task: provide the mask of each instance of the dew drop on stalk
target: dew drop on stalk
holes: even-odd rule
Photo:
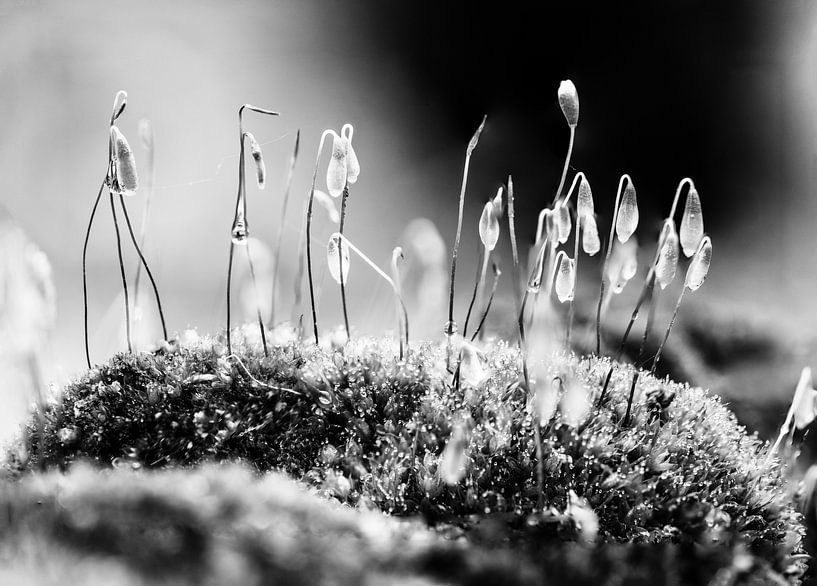
[[[632,182],[628,180],[622,198],[618,213],[616,224],[616,233],[619,241],[623,243],[627,242],[637,228],[639,217],[636,192]]]
[[[706,235],[701,241],[699,246],[687,270],[685,281],[685,286],[694,292],[701,287],[707,276],[711,262],[712,254],[712,248],[711,239]]]
[[[577,201],[577,214],[579,218],[594,217],[595,213],[592,192],[590,185],[586,178],[582,176],[579,186]]]
[[[696,252],[701,241],[704,235],[704,229],[701,204],[699,195],[694,186],[690,186],[687,196],[684,210],[680,226],[680,243],[684,253],[687,257],[691,257]]]
[[[247,245],[248,231],[243,212],[239,212],[232,229],[231,236],[233,244],[240,245]]]
[[[558,239],[559,243],[564,244],[569,238],[572,228],[572,224],[570,215],[570,211],[567,205],[566,205],[562,199],[556,206],[556,221],[558,232]]]
[[[133,195],[138,188],[138,179],[135,161],[133,153],[129,144],[125,137],[115,124],[110,127],[111,138],[114,150],[114,160],[116,176],[116,183],[115,187],[117,192],[127,196]]]
[[[488,201],[485,205],[479,221],[479,233],[481,241],[488,251],[492,251],[495,247],[499,237],[499,232],[500,228],[497,216],[494,211],[494,207],[492,202]]]
[[[331,157],[328,165],[326,181],[329,195],[336,198],[340,196],[342,193],[347,181],[347,172],[346,141],[332,130],[333,144]]]
[[[555,291],[560,302],[564,303],[566,301],[572,300],[574,296],[575,280],[575,262],[566,255],[564,251],[560,251],[557,258],[558,266],[555,282]]]
[[[674,279],[677,267],[678,259],[678,238],[674,224],[671,220],[666,220],[664,225],[660,239],[662,243],[655,269],[655,277],[661,289],[665,289]]]
[[[582,235],[582,247],[585,253],[592,256],[599,252],[600,248],[600,243],[597,225],[593,215],[583,216]]]
[[[339,235],[336,233],[331,236],[327,245],[327,261],[331,276],[339,284],[341,284],[341,261],[339,255],[339,248],[342,255],[342,271],[343,285],[347,282],[348,278],[350,257],[348,245],[339,246]]]

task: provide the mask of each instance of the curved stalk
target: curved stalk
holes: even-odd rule
[[[130,326],[130,316],[129,297],[126,277],[123,260],[121,243],[120,232],[114,205],[113,192],[109,190],[110,206],[116,234],[117,250],[123,289],[125,306],[126,328],[126,336],[128,352],[133,353]]]
[[[91,364],[89,352],[88,319],[88,305],[87,282],[87,249],[89,241],[90,233],[95,215],[106,183],[106,178],[101,183],[98,194],[93,205],[85,237],[82,254],[82,272],[83,294],[84,320],[84,342],[87,367],[91,369]]]
[[[607,276],[607,269],[612,250],[615,233],[615,229],[618,217],[621,196],[625,185],[625,180],[630,183],[633,182],[628,174],[623,174],[620,179],[614,205],[614,212],[604,260],[602,267],[602,271],[599,296],[596,315],[596,354],[600,356],[601,345],[601,328],[602,306],[605,292]]]
[[[494,276],[491,292],[484,312],[476,329],[470,340],[472,343],[481,332],[492,304],[496,291],[498,282],[501,272],[495,261],[492,265]]]
[[[571,158],[574,144],[576,125],[570,125],[570,132],[568,148],[560,181],[552,205],[555,205],[559,197],[565,182],[567,172]]]
[[[312,268],[311,247],[311,228],[315,187],[317,175],[318,166],[325,139],[333,131],[329,130],[325,130],[322,134],[319,144],[312,180],[308,201],[306,227],[306,249],[307,271],[309,287],[312,316],[315,344],[319,345],[319,339],[314,288]]]
[[[160,318],[164,341],[168,339],[167,330],[164,315],[158,290],[155,280],[151,272],[136,238],[131,224],[123,195],[119,194],[120,204],[125,218],[126,224],[130,237],[138,255],[142,266],[144,266],[147,275],[151,283],[156,301]],[[134,296],[135,298],[138,291],[135,291]],[[136,298],[134,304],[136,308]]]

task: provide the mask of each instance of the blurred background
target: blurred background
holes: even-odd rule
[[[715,256],[710,279],[694,297],[703,315],[749,317],[797,349],[791,363],[803,364],[817,321],[814,299],[817,201],[814,197],[817,124],[817,14],[809,2],[686,1],[609,3],[566,2],[545,8],[527,3],[261,0],[160,2],[0,0],[0,203],[51,259],[58,298],[56,328],[45,367],[48,378],[61,381],[83,369],[81,252],[90,210],[106,169],[109,110],[117,90],[127,89],[130,103],[118,125],[129,138],[141,173],[145,159],[137,130],[140,118],[150,118],[155,134],[155,184],[144,251],[157,280],[170,331],[215,332],[224,327],[226,266],[237,177],[237,109],[246,102],[282,112],[277,119],[248,113],[245,123],[262,144],[268,169],[267,190],[248,184],[249,224],[263,270],[268,270],[279,227],[283,180],[297,130],[301,131],[301,150],[284,227],[276,318],[290,319],[303,211],[321,131],[351,122],[362,171],[349,199],[346,235],[384,268],[412,218],[431,218],[449,249],[453,240],[464,149],[484,113],[489,120],[473,159],[458,273],[458,317],[461,321],[477,262],[477,221],[483,204],[512,173],[516,189],[517,229],[524,250],[531,244],[537,212],[554,198],[569,135],[555,96],[560,80],[571,78],[579,90],[581,110],[571,171],[585,170],[593,186],[601,233],[607,232],[619,175],[632,175],[643,211],[639,236],[649,255],[680,178],[693,176],[703,202],[705,225],[714,242]],[[88,261],[92,361],[99,362],[124,347],[119,277],[110,211],[103,198],[90,239]],[[395,321],[389,288],[354,258],[349,285],[349,320],[359,333],[380,333]],[[314,231],[321,329],[341,323],[339,293],[325,270],[324,244],[334,228],[317,207]],[[411,300],[418,336],[438,335],[446,318],[442,289],[440,303],[430,313]],[[590,304],[597,291],[597,265],[585,260],[577,300]],[[140,229],[145,192],[126,200],[136,228]],[[503,277],[497,307],[510,307],[510,280]],[[509,276],[510,255],[505,232],[497,254]],[[126,244],[127,272],[132,278],[138,260]],[[237,257],[237,292],[246,278],[243,257]],[[234,308],[238,319],[252,318],[237,294]],[[628,313],[632,305],[619,298],[612,309]],[[318,175],[318,189],[324,189],[325,154]],[[784,376],[793,389],[800,367]]]

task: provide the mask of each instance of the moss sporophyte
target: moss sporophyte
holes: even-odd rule
[[[435,527],[458,528],[478,541],[492,522],[500,528],[502,542],[609,544],[625,542],[728,548],[722,583],[734,583],[747,572],[795,579],[802,573],[801,526],[777,455],[784,438],[813,421],[817,408],[809,370],[805,370],[777,441],[769,447],[747,433],[716,397],[654,376],[687,290],[698,291],[709,273],[713,241],[704,231],[701,199],[691,178],[682,179],[658,235],[641,235],[639,241],[658,239],[623,337],[611,344],[608,308],[638,272],[639,207],[633,178],[624,173],[618,182],[607,239],[602,242],[605,217],[597,212],[587,172],[576,172],[568,184],[579,113],[577,86],[566,79],[555,94],[569,131],[567,153],[552,201],[541,210],[527,259],[520,259],[511,175],[484,203],[478,224],[466,225],[466,238],[479,236],[480,256],[460,334],[455,309],[456,268],[462,238],[469,167],[487,120],[485,116],[467,145],[459,192],[457,224],[451,249],[447,312],[429,312],[445,323],[440,341],[411,339],[408,308],[413,261],[445,273],[446,251],[432,224],[403,241],[380,266],[344,234],[350,187],[361,173],[350,123],[321,134],[304,213],[291,324],[277,324],[274,272],[271,321],[265,323],[251,254],[244,156],[248,144],[259,190],[269,181],[261,142],[243,126],[244,110],[277,117],[277,112],[245,104],[239,110],[238,186],[230,229],[225,333],[214,337],[185,335],[169,343],[156,285],[134,235],[123,198],[139,191],[134,153],[116,123],[128,104],[125,92],[118,93],[110,120],[108,168],[91,213],[83,251],[86,359],[89,367],[86,256],[91,228],[104,188],[108,187],[122,281],[128,349],[71,384],[57,403],[40,405],[41,417],[27,429],[28,456],[11,459],[21,471],[36,465],[66,467],[81,459],[127,467],[189,466],[212,460],[243,460],[259,471],[281,470],[337,500],[398,515],[418,515]],[[155,295],[166,343],[153,352],[133,352],[129,296],[114,194]],[[345,285],[350,277],[352,253],[370,267],[395,295],[387,306],[397,314],[396,337],[351,336]],[[341,291],[344,329],[321,335],[313,274],[313,216],[315,200],[333,224],[326,245],[327,269]],[[258,323],[234,327],[230,311],[234,247],[246,249]],[[497,259],[507,232],[512,255],[512,316],[492,316],[515,332],[513,345],[497,340],[487,319],[502,274]],[[681,254],[690,259],[674,309],[655,356],[646,355],[662,291],[673,285]],[[602,259],[594,319],[576,320],[581,254]],[[300,144],[299,132],[287,168],[273,272],[277,270],[285,215]],[[645,302],[648,314],[635,365],[621,364],[626,344]],[[312,332],[303,339],[301,292],[304,270],[308,279]],[[572,352],[581,333],[595,342],[595,353],[580,357]],[[332,139],[323,192],[316,187],[326,139]],[[674,220],[684,190],[687,195],[678,231]],[[749,566],[735,561],[745,552],[757,559]],[[140,131],[152,157],[153,137]],[[612,360],[601,355],[612,347]],[[507,213],[508,231],[500,229]]]

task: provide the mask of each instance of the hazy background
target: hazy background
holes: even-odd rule
[[[530,241],[537,211],[553,198],[569,134],[555,99],[559,81],[570,77],[578,87],[582,107],[572,167],[590,175],[602,232],[607,231],[617,178],[625,171],[634,178],[642,208],[641,242],[652,242],[680,178],[693,176],[702,197],[706,227],[715,244],[713,274],[697,297],[707,305],[759,313],[809,337],[817,324],[813,307],[817,204],[814,198],[817,124],[817,30],[814,9],[805,1],[572,3],[540,15],[529,3],[272,1],[74,2],[0,0],[0,201],[50,257],[60,302],[50,374],[62,379],[83,367],[80,253],[90,209],[106,168],[109,109],[117,89],[129,91],[129,107],[119,123],[143,165],[136,127],[142,117],[152,120],[156,138],[156,186],[145,252],[160,286],[170,330],[216,331],[224,326],[225,276],[237,172],[237,109],[245,101],[282,112],[277,120],[248,114],[247,125],[263,144],[270,180],[265,192],[248,186],[251,234],[273,246],[280,212],[282,178],[297,128],[301,130],[301,150],[284,237],[279,316],[289,318],[301,216],[321,130],[352,121],[362,172],[350,198],[347,235],[384,267],[406,223],[418,216],[433,218],[449,246],[453,238],[464,147],[484,113],[489,122],[474,157],[463,240],[460,290],[464,296],[474,273],[477,219],[483,203],[510,172],[515,179],[520,240]],[[88,251],[93,361],[101,361],[121,346],[114,333],[123,311],[114,303],[120,282],[109,208],[101,205]],[[351,324],[363,332],[379,332],[393,321],[390,293],[362,264],[354,261],[349,294]],[[327,278],[318,308],[322,328],[337,324],[340,317],[337,289]],[[323,273],[325,242],[333,228],[320,216],[315,226],[315,262]],[[132,217],[139,224],[143,194],[127,200]],[[502,242],[500,255],[509,269],[508,243]],[[135,255],[128,254],[129,276],[135,269]],[[428,319],[442,329],[444,314]]]

